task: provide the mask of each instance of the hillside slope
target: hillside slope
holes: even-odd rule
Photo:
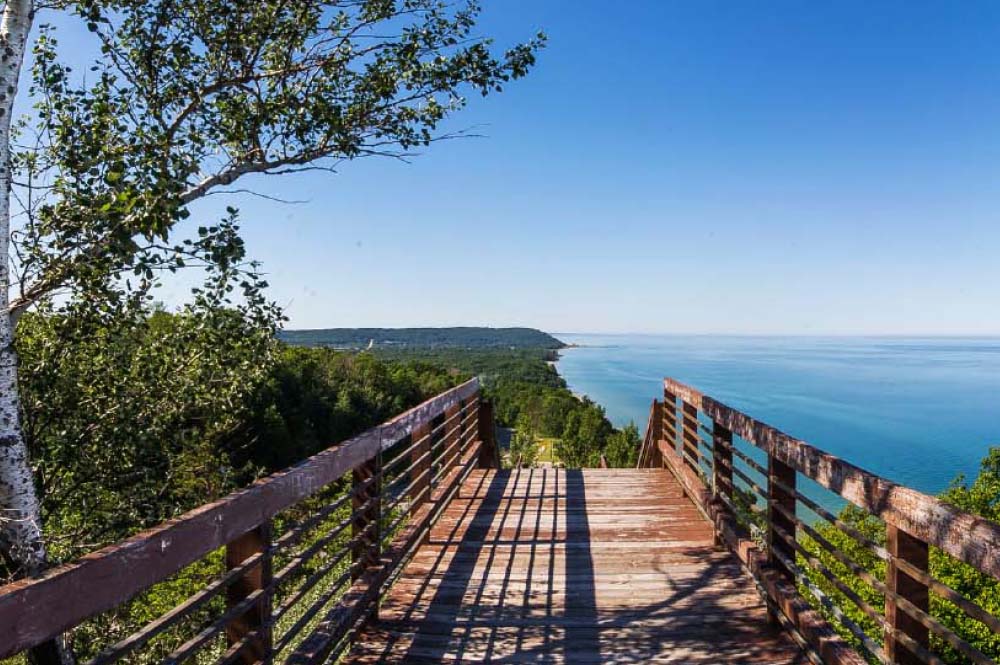
[[[279,338],[286,343],[303,346],[321,346],[348,349],[366,348],[370,343],[375,347],[461,348],[471,349],[492,348],[529,348],[558,349],[566,346],[563,342],[544,332],[533,328],[446,327],[442,328],[340,328],[305,330],[287,330],[279,333]]]

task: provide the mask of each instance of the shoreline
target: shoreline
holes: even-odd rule
[[[563,382],[566,388],[578,401],[582,402],[589,401],[597,405],[606,410],[604,406],[600,404],[584,393],[579,392],[571,388],[563,375],[558,368],[558,363],[562,358],[561,351],[566,349],[581,348],[585,345],[575,344],[567,344],[559,349],[550,350],[556,354],[556,360],[547,360],[546,362],[556,373]]]

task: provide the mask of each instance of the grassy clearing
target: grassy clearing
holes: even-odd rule
[[[555,454],[555,447],[559,440],[557,437],[540,437],[537,439],[539,452],[538,457],[538,463],[556,463],[558,460]]]

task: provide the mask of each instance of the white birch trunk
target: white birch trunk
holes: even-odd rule
[[[20,420],[16,353],[14,349],[14,323],[10,314],[10,193],[12,176],[10,166],[10,134],[12,110],[27,41],[33,18],[33,0],[7,0],[0,23],[0,554],[22,574],[34,574],[45,568],[46,556],[41,530],[39,505]]]

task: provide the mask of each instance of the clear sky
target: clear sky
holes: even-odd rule
[[[370,160],[345,165],[340,175],[312,174],[251,182],[256,190],[306,202],[293,205],[239,199],[249,249],[269,271],[273,297],[287,306],[290,327],[450,325],[527,325],[558,332],[630,332],[1000,334],[1000,2],[784,2],[488,0],[481,30],[505,45],[544,29],[551,39],[534,72],[499,96],[473,99],[449,129],[476,127],[488,137],[435,144],[411,164]]]

